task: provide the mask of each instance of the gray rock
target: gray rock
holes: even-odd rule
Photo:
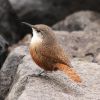
[[[23,46],[19,47],[15,49],[10,53],[5,62],[0,71],[0,98],[3,98],[4,100],[4,98],[7,94],[11,85],[16,74],[17,68],[20,63],[21,63],[22,59],[27,53],[27,47]]]
[[[100,35],[98,31],[98,33],[92,32],[76,31],[77,32],[73,31],[75,32],[60,31],[55,31],[57,38],[61,45],[62,47],[63,45],[63,47],[67,53],[71,58],[75,58],[77,57],[83,59],[87,61],[96,62],[96,58],[100,51],[99,52],[100,44],[99,46],[100,40]]]
[[[100,52],[99,52],[95,59],[95,60],[99,65],[100,63]]]
[[[7,98],[4,100],[24,100],[22,99],[29,100],[75,100],[96,100],[100,99],[100,82],[99,77],[100,79],[100,72],[99,74],[100,67],[99,65],[95,63],[91,63],[86,61],[82,61],[79,59],[77,59],[71,60],[73,66],[82,78],[82,84],[77,84],[71,80],[64,73],[59,71],[45,74],[41,75],[43,76],[38,77],[35,75],[33,75],[38,73],[43,70],[42,69],[36,65],[30,56],[27,46],[21,46],[17,48],[16,48],[13,50],[12,51],[6,60],[0,72],[0,98]],[[74,53],[70,51],[72,46],[75,50],[77,50],[76,47],[73,47],[73,43],[79,45],[79,50],[78,48],[77,55],[79,55],[80,53],[82,57],[85,54],[83,53],[81,54],[81,50],[81,49],[85,51],[82,51],[87,53],[88,50],[93,50],[93,47],[91,46],[96,46],[93,44],[95,44],[99,45],[96,42],[96,40],[99,41],[99,38],[95,37],[95,35],[94,34],[95,39],[89,36],[93,35],[93,33],[89,33],[88,36],[84,36],[87,34],[84,32],[74,32],[68,33],[70,32],[55,31],[55,33],[59,42],[66,52],[66,53],[70,54]],[[91,38],[89,39],[95,42],[92,43],[95,43],[90,45],[90,41],[87,40],[87,38]],[[86,55],[89,55],[91,59],[95,59],[93,58],[91,58],[92,53]],[[78,37],[75,37],[75,34],[78,34]],[[25,39],[28,41],[29,43],[29,39]],[[85,41],[87,42],[82,42]],[[91,49],[86,49],[89,48]],[[98,51],[99,53],[99,48]],[[78,53],[79,52],[80,52],[79,54]]]
[[[99,17],[100,19],[100,14],[95,12],[89,11],[79,11],[81,12],[76,12],[73,14],[67,17],[63,20],[57,23],[53,26],[54,29],[59,30],[64,30],[62,31],[66,30],[70,32],[75,31],[84,31],[89,32],[89,31],[93,32],[97,32],[100,31],[100,21]]]
[[[65,30],[69,32],[57,32],[62,34],[62,38],[59,37],[61,35],[58,35],[59,39],[60,40],[61,40],[62,45],[63,43],[65,44],[65,48],[71,56],[71,57],[75,57],[84,58],[86,60],[96,62],[100,63],[99,62],[99,60],[97,61],[96,58],[100,52],[99,48],[100,48],[99,44],[100,42],[100,18],[99,20],[100,14],[95,12],[89,11],[79,11],[81,12],[77,12],[67,17],[62,21],[59,22],[53,26],[53,29],[58,30],[62,30],[64,31]]]
[[[82,78],[82,82],[81,84],[77,84],[71,80],[64,73],[60,71],[44,74],[41,76],[37,76],[33,74],[39,73],[42,69],[36,65],[34,61],[32,61],[32,59],[29,53],[27,46],[22,46],[15,49],[11,52],[2,68],[1,72],[0,73],[0,93],[1,97],[5,97],[8,91],[8,93],[8,94],[5,100],[47,100],[96,100],[100,99],[100,82],[99,78],[100,76],[99,69],[100,71],[100,66],[95,63],[91,63],[83,61],[77,60],[79,59],[74,59],[71,61],[74,68],[81,77]]]
[[[5,100],[96,100],[100,99],[100,82],[99,78],[100,74],[99,75],[100,66],[94,63],[84,62],[86,61],[80,61],[76,59],[72,61],[72,63],[74,67],[80,75],[83,81],[82,84],[79,85],[73,82],[63,73],[59,71],[50,73],[44,74],[43,75],[38,77],[39,76],[32,75],[35,74],[37,72],[42,71],[32,60],[32,59],[29,54],[25,56],[24,56],[21,63],[18,66],[14,80],[9,92],[9,93]]]

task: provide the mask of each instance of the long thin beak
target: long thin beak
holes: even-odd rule
[[[32,28],[34,26],[26,22],[22,22],[22,24],[24,24]]]

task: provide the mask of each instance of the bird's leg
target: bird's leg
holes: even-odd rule
[[[39,73],[38,72],[38,76],[40,76],[44,73],[46,73],[44,70],[42,71]]]
[[[42,73],[44,77],[46,73],[46,71],[44,70],[43,71],[38,70],[36,73],[32,74],[31,75],[27,75],[31,77],[38,77],[38,76],[42,76]],[[44,73],[44,74],[43,74]]]

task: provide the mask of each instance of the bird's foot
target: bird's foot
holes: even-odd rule
[[[45,76],[46,72],[44,70],[42,71],[39,70],[39,71],[33,74],[27,76],[34,77]]]
[[[44,70],[42,71],[39,73],[38,72],[38,76],[43,76],[41,75],[46,74],[46,72]]]

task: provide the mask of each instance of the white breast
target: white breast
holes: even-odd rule
[[[42,42],[42,38],[41,34],[37,33],[37,31],[33,28],[32,27],[33,36],[31,40],[31,44],[34,45],[36,45]]]

